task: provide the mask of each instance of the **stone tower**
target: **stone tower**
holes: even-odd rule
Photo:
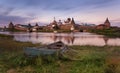
[[[57,30],[58,28],[58,24],[54,16],[54,21],[50,24],[52,27],[52,29]]]
[[[8,26],[9,29],[12,30],[14,29],[14,25],[11,21]]]
[[[71,23],[72,27],[71,25],[71,31],[75,30],[75,23],[74,18],[72,18]]]
[[[106,28],[110,28],[111,25],[108,18],[107,18],[105,22],[104,23],[104,24]]]
[[[74,25],[75,25],[74,17],[73,19],[72,17],[71,24]]]

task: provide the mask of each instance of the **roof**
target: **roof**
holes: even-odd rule
[[[106,26],[103,24],[99,24],[101,25],[97,25],[100,26]]]
[[[74,18],[72,18],[71,24],[75,24]]]
[[[110,23],[108,17],[105,22],[106,23]]]

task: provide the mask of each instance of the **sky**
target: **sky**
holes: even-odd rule
[[[65,20],[68,18],[74,18],[76,23],[80,24],[81,23],[85,23],[96,24],[96,25],[104,23],[107,17],[108,17],[113,27],[114,26],[120,26],[120,0],[0,0],[0,26],[5,26],[9,24],[11,20],[14,24],[26,24],[30,23],[34,25],[35,23],[39,23],[39,25],[42,25],[47,24],[53,21],[54,17],[55,17],[57,21],[60,20],[64,21]]]

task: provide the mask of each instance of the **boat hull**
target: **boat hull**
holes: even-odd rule
[[[29,56],[33,56],[46,55],[51,55],[57,53],[58,50],[54,49],[50,49],[40,48],[40,49],[32,47],[33,48],[30,47],[28,47],[24,49],[24,53]]]
[[[24,54],[29,56],[33,56],[46,55],[51,55],[57,53],[63,53],[67,48],[67,46],[63,43],[60,41],[58,42],[56,42],[43,47],[26,47],[24,50]]]

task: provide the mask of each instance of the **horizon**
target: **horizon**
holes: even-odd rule
[[[108,17],[113,27],[114,26],[119,26],[120,28],[120,15],[119,17],[120,9],[119,11],[120,5],[120,0],[86,0],[50,0],[52,1],[46,0],[1,0],[0,3],[0,10],[1,8],[0,15],[0,26],[5,26],[9,24],[11,20],[14,24],[26,24],[30,23],[32,24],[39,23],[37,24],[43,23],[41,24],[48,23],[52,22],[54,17],[56,17],[57,22],[60,18],[63,21],[70,17],[71,19],[72,17],[74,18],[76,23],[80,24],[81,23],[95,24],[98,25],[104,23],[104,22],[106,19]]]

